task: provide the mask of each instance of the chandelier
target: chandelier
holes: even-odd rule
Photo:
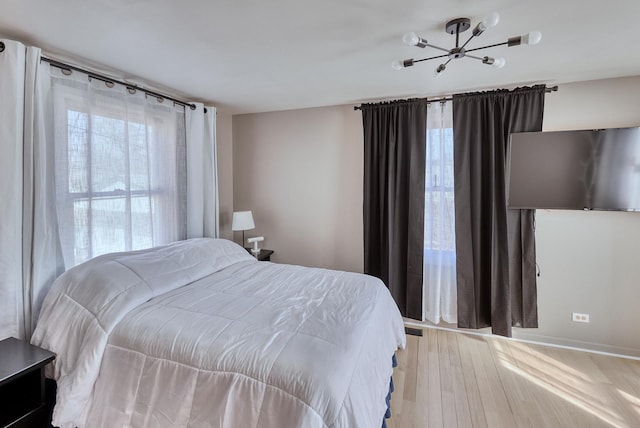
[[[446,23],[445,30],[448,34],[455,35],[456,39],[455,47],[448,49],[433,45],[413,32],[407,33],[403,36],[403,42],[408,45],[423,48],[428,47],[446,52],[445,54],[419,59],[410,59],[395,61],[392,63],[392,67],[397,70],[412,66],[416,63],[436,59],[447,58],[447,60],[439,64],[434,73],[437,78],[445,69],[452,60],[466,57],[478,60],[485,64],[490,65],[495,68],[502,68],[505,64],[505,59],[501,57],[495,58],[487,56],[476,56],[469,53],[498,46],[508,45],[508,47],[517,46],[522,44],[535,45],[540,41],[542,36],[539,31],[533,31],[525,35],[512,37],[505,42],[493,44],[476,48],[468,49],[467,46],[473,38],[481,35],[484,31],[497,25],[499,21],[499,17],[498,13],[494,12],[487,16],[475,26],[470,37],[460,46],[460,34],[466,31],[470,28],[471,22],[469,18],[456,18]]]

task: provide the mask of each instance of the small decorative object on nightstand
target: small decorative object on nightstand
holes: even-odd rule
[[[264,241],[264,236],[259,236],[261,237],[256,237],[248,238],[247,241],[249,244],[253,244],[252,248],[251,249],[251,254],[256,258],[261,251],[259,247],[259,243],[263,241]]]
[[[44,366],[55,358],[55,354],[48,351],[15,338],[8,338],[0,341],[0,427],[8,428],[29,427],[44,427],[49,426],[45,389]]]

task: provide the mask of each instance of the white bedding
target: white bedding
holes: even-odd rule
[[[380,280],[365,275],[255,261],[243,248],[226,240],[196,239],[150,250],[101,256],[67,272],[56,281],[45,301],[32,342],[59,354],[50,375],[58,381],[58,399],[54,412],[54,424],[63,427],[380,427],[384,415],[393,351],[405,345],[403,322],[394,300]]]

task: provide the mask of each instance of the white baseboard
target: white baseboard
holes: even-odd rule
[[[563,338],[552,337],[528,332],[518,329],[514,329],[514,338],[522,341],[542,344],[576,350],[631,359],[640,360],[640,350],[610,345],[596,343]]]
[[[463,329],[459,329],[454,325],[442,323],[447,326],[436,325],[426,322],[422,322],[405,318],[404,323],[407,327],[428,328],[437,329],[467,334],[483,336],[490,335],[495,338],[536,344],[546,346],[611,356],[636,360],[640,360],[640,350],[582,341],[541,335],[528,332],[518,328],[513,327],[513,338],[508,338],[496,335],[492,335],[489,328],[475,330]]]

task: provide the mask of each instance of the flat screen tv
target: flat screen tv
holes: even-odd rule
[[[507,207],[512,208],[640,211],[640,127],[608,129],[542,132],[514,133],[510,135],[507,154]]]

